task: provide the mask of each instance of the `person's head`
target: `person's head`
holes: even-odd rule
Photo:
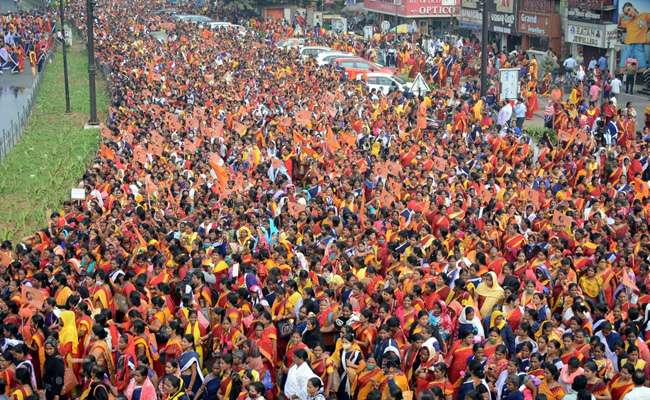
[[[635,386],[637,387],[641,387],[645,385],[646,377],[645,372],[642,370],[636,369],[632,375],[632,379]]]
[[[323,384],[320,378],[316,377],[312,377],[314,378],[310,378],[307,382],[307,393],[315,397],[322,388]]]
[[[586,389],[588,384],[588,378],[584,375],[579,375],[577,376],[576,376],[573,383],[570,387],[574,390],[573,391],[577,392],[581,390]]]
[[[172,394],[176,393],[180,390],[181,384],[181,379],[173,375],[169,375],[165,377],[165,381],[163,385],[163,387],[168,394]]]
[[[264,395],[265,391],[265,387],[263,383],[261,382],[252,382],[248,387],[248,391],[249,397],[254,399]]]
[[[145,381],[147,379],[148,373],[148,368],[145,366],[138,366],[133,372],[131,376],[135,380],[138,385],[142,385]]]
[[[508,391],[508,392],[512,393],[518,390],[518,389],[521,385],[521,380],[518,375],[513,374],[509,374],[506,380],[506,383]]]

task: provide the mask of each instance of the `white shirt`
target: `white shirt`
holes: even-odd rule
[[[628,394],[624,396],[623,400],[647,400],[650,396],[650,388],[644,387],[645,386],[637,387],[635,386]]]
[[[619,94],[622,86],[622,82],[616,77],[611,81],[610,86],[611,84],[611,92],[615,94]]]
[[[507,104],[504,108],[505,117],[506,121],[510,121],[510,120],[512,116],[513,109],[511,104],[509,103],[507,103]]]

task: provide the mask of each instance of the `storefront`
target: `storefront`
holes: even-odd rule
[[[422,34],[434,37],[441,37],[451,33],[455,24],[453,20],[459,10],[460,0],[407,0],[397,1],[391,0],[387,1],[383,0],[364,0],[364,10],[370,12],[378,14],[376,20],[380,23],[384,21],[389,21],[393,27],[398,24],[416,24]]]
[[[602,55],[605,55],[608,61],[608,68],[613,72],[616,60],[616,54],[614,49],[617,42],[618,34],[618,28],[616,24],[598,24],[573,21],[569,20],[565,32],[565,41],[571,45],[571,54],[575,56],[581,52],[587,65],[593,56],[597,59]]]
[[[618,26],[614,23],[616,9],[615,5],[616,0],[566,0],[567,12],[567,22],[564,28],[564,35],[565,41],[568,46],[568,52],[576,58],[581,52],[587,65],[593,57],[597,59],[604,55],[607,59],[609,69],[612,71],[616,61],[616,54],[614,49],[618,41]]]
[[[522,50],[530,50],[546,51],[550,48],[558,52],[562,45],[562,40],[561,17],[559,13],[559,3],[557,3],[557,10],[555,0],[522,0],[517,25],[522,38]]]
[[[490,32],[489,39],[491,43],[496,44],[499,50],[505,48],[509,51],[514,50],[516,46],[521,45],[521,37],[518,33],[517,26],[517,15],[519,7],[519,1],[501,0],[486,0],[485,8],[488,13],[488,31]],[[482,21],[482,13],[481,4],[475,0],[462,0],[460,12],[458,18],[460,30],[461,34],[474,33],[478,33],[477,38],[481,38],[480,32],[483,26]]]

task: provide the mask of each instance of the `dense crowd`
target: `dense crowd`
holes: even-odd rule
[[[23,72],[26,65],[30,66],[33,75],[41,71],[49,49],[53,46],[56,14],[40,10],[14,12],[9,12],[4,15],[0,14],[0,75],[9,72],[15,74]]]
[[[493,400],[632,400],[644,396],[649,379],[649,319],[648,146],[630,107],[605,111],[565,104],[561,87],[547,90],[557,140],[547,135],[533,143],[511,110],[493,117],[477,90],[453,76],[422,97],[396,91],[385,96],[335,66],[319,67],[290,49],[277,49],[274,44],[294,32],[291,24],[232,11],[228,17],[249,30],[209,30],[154,13],[166,5],[160,2],[101,0],[97,2],[95,36],[97,54],[108,75],[111,104],[98,153],[79,182],[86,200],[66,202],[50,217],[47,227],[15,244],[5,240],[0,247],[0,393],[17,399],[146,400],[348,399]],[[354,40],[317,31],[318,43],[363,54]],[[70,3],[73,25],[84,33],[85,2]],[[218,18],[225,10],[186,4],[184,10]],[[453,43],[439,49],[441,60],[458,51]],[[400,46],[420,54],[422,49],[403,37]],[[166,31],[166,39],[150,33]],[[431,118],[448,122],[432,125]]]

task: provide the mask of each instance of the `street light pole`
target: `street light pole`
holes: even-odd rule
[[[479,4],[482,10],[482,44],[481,51],[481,85],[480,89],[481,97],[484,97],[486,95],[488,83],[487,84],[488,68],[488,25],[487,0],[481,0]]]
[[[71,114],[69,84],[68,71],[67,60],[66,39],[64,25],[65,24],[63,0],[59,0],[59,7],[61,28],[62,42],[63,63],[64,73],[65,94],[66,104],[66,110],[65,114]]]
[[[95,76],[96,70],[94,52],[94,31],[93,0],[86,0],[87,9],[87,13],[88,57],[89,92],[90,100],[90,118],[87,124],[90,127],[94,127],[99,125],[99,121],[97,117],[96,100]]]

